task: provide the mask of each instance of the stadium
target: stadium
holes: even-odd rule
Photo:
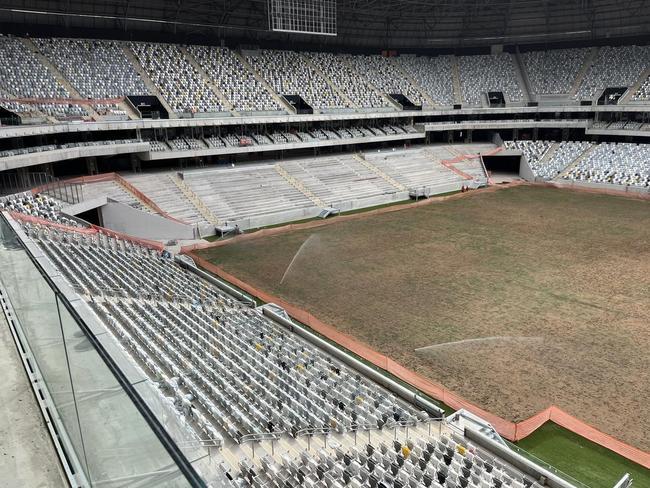
[[[102,1],[5,0],[0,7],[0,363],[6,379],[0,397],[0,487],[408,488],[650,488],[650,5],[644,1],[366,0]]]

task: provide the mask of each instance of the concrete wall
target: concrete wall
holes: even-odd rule
[[[120,203],[108,201],[104,206],[100,207],[103,223],[106,228],[141,238],[155,240],[184,239],[191,239],[195,238],[195,227],[188,225],[172,221],[161,216],[142,211]]]

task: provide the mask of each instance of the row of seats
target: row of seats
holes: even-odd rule
[[[478,448],[459,435],[453,434],[436,438],[426,436],[407,440],[403,443],[396,439],[391,444],[384,442],[377,444],[370,443],[357,447],[347,447],[334,442],[326,448],[321,448],[315,453],[304,451],[297,455],[283,454],[277,460],[267,454],[255,463],[247,458],[241,459],[237,470],[232,477],[234,486],[256,488],[268,486],[287,488],[300,487],[317,488],[359,488],[363,487],[376,488],[542,488],[542,484],[533,480],[488,452]]]
[[[590,153],[573,167],[564,178],[581,181],[610,184],[627,185],[646,188],[650,188],[650,145],[644,144],[622,143],[600,143]]]
[[[205,137],[201,140],[183,136],[164,141],[150,140],[151,150],[155,152],[170,150],[180,151],[185,150],[196,150],[210,148],[239,147],[243,146],[308,142],[316,140],[331,140],[381,136],[390,135],[398,135],[417,132],[416,128],[412,126],[385,125],[377,128],[360,126],[322,132],[316,129],[309,132],[303,131],[288,131],[270,132],[265,134],[257,133],[246,133],[240,134],[224,133],[219,135],[215,134]]]
[[[40,51],[52,61],[58,69],[83,97],[96,99],[121,97],[127,95],[147,95],[148,91],[143,81],[126,56],[120,44],[114,41],[86,40],[49,38],[33,39]]]
[[[458,58],[462,96],[465,103],[472,105],[479,105],[483,102],[482,98],[484,93],[491,91],[502,91],[507,101],[514,102],[523,101],[523,91],[518,81],[515,68],[515,64],[512,55],[508,53],[503,53],[498,55],[463,56]]]
[[[215,82],[223,94],[232,104],[236,111],[273,111],[282,109],[278,103],[271,94],[242,63],[230,49],[204,46],[189,46],[188,51],[194,56],[211,80]]]
[[[78,222],[61,214],[61,204],[54,199],[44,194],[33,195],[30,191],[6,196],[0,197],[0,211],[12,211],[39,218],[49,220],[53,222],[71,227],[82,227]]]
[[[180,47],[174,44],[144,43],[133,42],[130,45],[138,60],[150,78],[170,105],[174,112],[185,113],[210,113],[221,112],[223,108],[217,96],[207,84],[206,81],[186,57]]]
[[[606,87],[631,87],[638,79],[644,70],[650,66],[650,46],[632,46],[611,47],[607,46],[600,48],[597,58],[588,70],[574,98],[579,99],[591,99]]]
[[[0,158],[37,153],[47,151],[85,147],[125,144],[131,144],[141,142],[135,139],[123,139],[121,140],[91,141],[59,144],[53,144],[41,146],[31,146],[26,148],[22,148],[0,151]]]
[[[550,141],[504,141],[505,147],[509,149],[514,149],[521,150],[523,154],[528,160],[530,168],[535,176],[546,179],[552,179],[556,177],[587,150],[593,145],[593,143],[584,141],[563,141],[559,143],[554,143]],[[548,153],[549,157],[544,158]]]
[[[589,48],[574,48],[572,49],[562,49],[543,51],[532,51],[523,53],[522,58],[530,83],[532,94],[569,94],[581,68],[589,54]]]
[[[349,103],[343,99],[323,75],[316,71],[299,53],[292,51],[266,50],[247,54],[246,60],[271,86],[280,95],[300,95],[308,104],[317,109],[324,109],[342,107],[350,107]]]
[[[126,95],[147,94],[149,90],[124,51],[129,48],[173,110],[180,113],[214,113],[226,110],[210,83],[217,88],[236,110],[245,112],[282,110],[281,106],[256,75],[264,78],[279,95],[300,95],[316,109],[364,108],[386,108],[391,106],[384,94],[401,93],[418,105],[430,99],[438,106],[451,106],[458,98],[465,104],[480,105],[486,91],[502,91],[509,102],[523,102],[524,96],[513,55],[509,53],[479,56],[401,56],[393,58],[359,55],[266,50],[245,52],[245,63],[233,50],[223,47],[187,46],[188,57],[181,45],[110,41],[41,38],[33,40],[39,49],[83,96],[89,98],[121,97]],[[88,116],[80,105],[45,100],[70,98],[70,94],[19,38],[0,36],[0,86],[9,98],[34,98],[43,100],[43,112],[57,118]],[[605,87],[614,86],[631,87],[650,64],[650,48],[646,46],[601,47],[592,65],[588,67],[573,98],[591,99]],[[557,95],[570,94],[590,53],[590,49],[560,49],[556,50],[524,52],[521,57],[534,95],[552,94]],[[645,82],[631,99],[639,101],[649,100],[650,82]],[[454,63],[458,66],[459,93],[455,94]],[[208,79],[196,69],[193,60],[197,62]]]
[[[90,297],[108,326],[144,365],[165,391],[174,394],[188,419],[194,419],[194,410],[205,412],[204,419],[218,428],[218,433],[237,443],[282,435],[298,436],[313,429],[342,433],[351,430],[380,429],[388,425],[413,425],[429,419],[428,415],[399,400],[380,387],[256,311],[234,302],[217,288],[203,281],[158,252],[102,235],[77,234],[26,224],[27,231],[70,282],[76,290]]]

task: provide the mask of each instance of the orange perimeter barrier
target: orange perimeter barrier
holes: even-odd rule
[[[93,235],[99,233],[103,234],[126,241],[132,242],[139,245],[159,252],[164,250],[165,246],[159,242],[138,238],[122,233],[91,224],[91,227],[74,227],[61,224],[37,217],[28,215],[22,213],[11,211],[10,214],[14,220],[33,223],[44,226],[60,229],[65,231],[88,235]]]
[[[297,228],[317,227],[325,222],[307,223],[259,231],[253,234],[241,235],[227,241],[223,241],[205,246],[187,246],[180,251],[190,256],[197,265],[261,300],[268,303],[274,303],[285,309],[293,318],[360,357],[454,409],[465,409],[488,421],[502,436],[511,441],[518,441],[528,436],[549,420],[642,466],[650,469],[650,453],[643,451],[604,433],[553,405],[527,419],[520,422],[511,422],[485,410],[446,388],[412,371],[354,338],[321,321],[310,313],[243,281],[196,254],[193,250],[202,248],[219,246],[247,239],[278,234]]]
[[[162,209],[152,200],[148,196],[138,189],[119,174],[114,172],[110,172],[87,176],[82,176],[69,179],[56,183],[59,184],[88,184],[109,181],[114,181],[136,197],[140,201],[160,215],[168,219],[184,225],[192,225],[184,221],[178,219],[172,216]],[[34,194],[46,191],[51,184],[47,184],[30,190]]]

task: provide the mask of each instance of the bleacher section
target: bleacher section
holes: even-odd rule
[[[130,46],[141,65],[175,112],[180,113],[214,113],[222,111],[223,107],[216,95],[186,57],[178,45],[133,42]]]
[[[103,344],[118,342],[127,359],[148,377],[147,388],[161,399],[156,416],[178,418],[196,441],[192,444],[214,448],[210,461],[224,473],[225,487],[389,487],[504,488],[547,487],[540,468],[527,466],[526,474],[506,461],[508,455],[498,455],[466,437],[461,424],[439,418],[441,411],[417,408],[258,310],[238,302],[221,289],[178,264],[169,253],[148,248],[127,238],[117,239],[100,232],[89,234],[33,222],[23,222],[24,238],[37,244],[82,300],[77,306],[94,310],[95,327],[103,327],[108,333]],[[497,435],[479,419],[472,418],[491,436]]]
[[[375,197],[388,193],[395,193],[396,189],[385,180],[365,167],[351,154],[326,157],[285,161],[279,164],[294,178],[298,180],[312,193],[331,207],[340,208],[342,203],[371,197]]]
[[[521,150],[523,154],[527,159],[534,176],[549,180],[557,177],[566,168],[588,149],[594,144],[580,141],[563,141],[559,143],[555,143],[548,141],[504,141],[505,147],[509,149],[514,149]]]
[[[569,171],[564,178],[573,180],[620,185],[627,185],[646,188],[650,188],[650,146],[627,143],[601,143],[583,159]]]
[[[302,210],[314,208],[315,204],[306,196],[290,184],[278,173],[273,165],[249,165],[241,167],[217,170],[195,171],[184,172],[184,181],[193,192],[201,199],[208,209],[222,221],[237,221],[259,216],[279,215],[290,212],[298,213]]]
[[[162,173],[154,173],[127,175],[126,180],[148,197],[161,209],[173,217],[187,223],[198,224],[201,226],[208,225],[208,223],[196,207],[180,189],[178,185],[174,183],[173,179],[177,177],[174,173],[166,172]]]
[[[282,110],[282,108],[263,85],[258,81],[252,73],[248,71],[230,49],[204,46],[189,46],[188,50],[196,59],[200,65],[237,111],[269,111]]]
[[[650,46],[632,46],[612,47],[606,46],[601,48],[596,59],[586,74],[584,79],[575,96],[576,99],[591,99],[598,95],[604,89],[608,87],[631,87],[650,64]]]
[[[122,97],[126,95],[149,95],[145,85],[125,55],[120,45],[114,41],[59,39],[33,39],[41,52],[51,60],[58,69],[83,97],[96,99]]]
[[[496,55],[462,56],[458,58],[462,94],[464,102],[471,105],[480,105],[483,100],[484,94],[490,91],[500,91],[504,93],[506,101],[519,102],[523,100],[523,92],[517,78],[515,64],[512,56],[508,53]]]
[[[366,152],[365,156],[366,160],[410,190],[428,189],[433,193],[444,191],[458,190],[465,179],[442,164],[441,160],[456,156],[442,148],[419,148],[399,151]],[[480,165],[479,160],[474,160],[476,165]]]
[[[132,207],[139,210],[150,212],[152,211],[132,194],[117,182],[113,180],[85,183],[82,186],[82,190],[85,200],[87,200],[99,197],[105,197],[115,201]]]
[[[441,56],[435,57],[417,56],[400,56],[394,59],[394,60],[407,74],[411,76],[434,102],[438,105],[448,107],[454,105],[454,92],[452,74],[452,56]]]
[[[532,94],[569,94],[577,77],[582,65],[589,53],[589,49],[576,48],[574,49],[561,49],[545,51],[535,51],[523,53],[522,57],[530,82]]]
[[[419,89],[403,76],[389,58],[377,55],[366,56],[358,55],[348,55],[344,57],[351,66],[371,83],[376,88],[386,94],[404,94],[414,105],[422,105],[424,101],[422,94]]]
[[[248,62],[273,88],[280,95],[299,95],[312,107],[316,109],[349,108],[349,104],[335,91],[325,78],[314,70],[299,53],[292,51],[262,50],[255,53],[250,53],[245,57]]]
[[[136,42],[39,38],[32,41],[0,36],[0,97],[22,114],[42,113],[54,118],[64,119],[88,117],[88,111],[72,98],[65,86],[89,99],[115,98],[158,91],[172,111],[181,114],[217,114],[231,110],[245,114],[286,110],[276,95],[297,95],[316,110],[334,111],[342,109],[397,109],[381,94],[402,94],[413,103],[450,108],[459,96],[463,103],[472,106],[481,105],[487,91],[503,92],[507,103],[522,103],[527,100],[522,84],[529,83],[531,97],[546,96],[555,101],[571,96],[577,100],[592,99],[606,87],[631,87],[637,92],[625,98],[637,102],[650,100],[649,82],[639,79],[650,66],[650,47],[643,46],[602,47],[592,62],[589,48],[524,52],[521,56],[521,75],[514,54],[470,56],[417,56],[404,54],[392,57],[325,53],[304,53],[276,50],[249,50],[240,52],[226,47],[190,46]],[[119,106],[98,106],[96,110],[102,115],[126,119],[129,115]]]
[[[388,101],[368,85],[366,79],[362,76],[351,66],[344,56],[327,53],[306,53],[305,56],[336,85],[339,90],[343,93],[358,107],[364,108],[383,107],[389,106]]]

